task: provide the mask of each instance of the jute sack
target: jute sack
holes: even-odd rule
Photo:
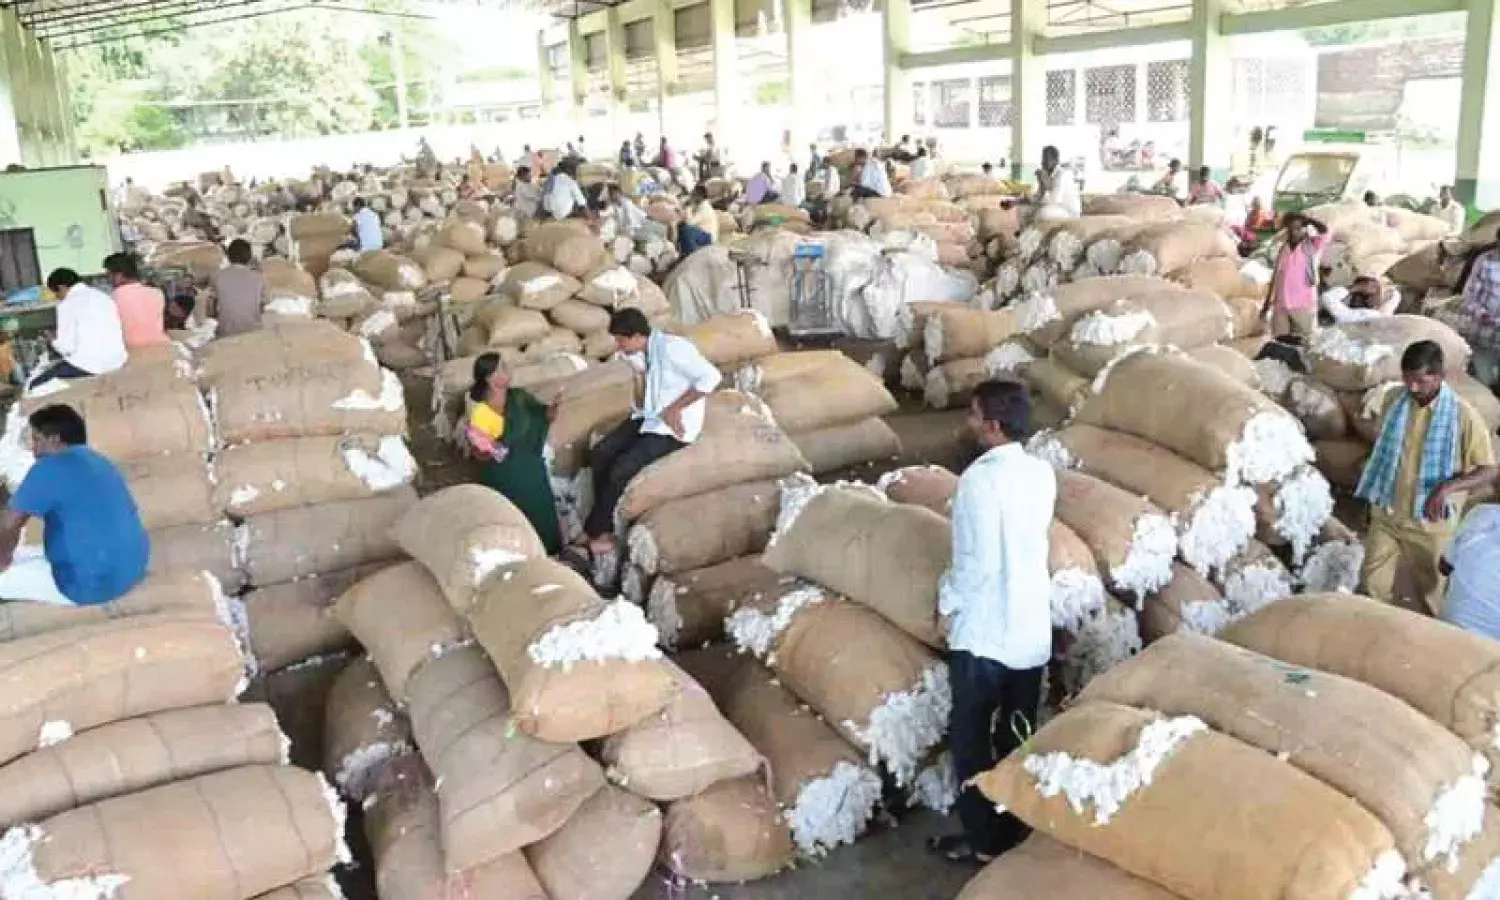
[[[407,696],[407,684],[412,674],[428,660],[445,653],[463,641],[462,624],[445,600],[437,583],[421,563],[409,561],[388,567],[357,582],[338,599],[334,612],[337,618],[364,647],[390,695],[403,704]]]
[[[919,465],[897,469],[881,478],[878,486],[893,502],[923,507],[946,518],[951,510],[952,498],[957,488],[958,476],[941,466]]]
[[[422,267],[411,260],[386,250],[364,252],[354,264],[354,272],[364,281],[387,291],[417,291],[427,286],[428,278]]]
[[[1020,331],[1040,348],[1047,349],[1067,335],[1075,319],[1108,305],[1116,299],[1140,292],[1170,289],[1171,284],[1163,279],[1147,275],[1122,275],[1086,279],[1056,286],[1046,291],[1027,296],[1015,305],[1016,321]]]
[[[631,522],[673,498],[702,494],[725,486],[757,480],[778,478],[807,468],[807,463],[759,399],[733,391],[719,391],[708,396],[704,429],[695,443],[647,466],[630,482],[616,511],[622,521]]]
[[[777,379],[768,385],[762,383],[759,393],[780,427],[788,433],[796,433],[890,414],[896,411],[898,403],[877,376],[846,356],[839,361],[829,361],[796,375]]]
[[[882,418],[871,418],[860,421],[830,426],[791,435],[792,441],[807,461],[811,472],[818,475],[850,468],[857,465],[899,458],[902,448],[899,436]]]
[[[43,405],[63,404],[72,408],[84,418],[88,427],[89,447],[114,461],[161,455],[204,455],[212,449],[208,411],[196,387],[191,381],[174,380],[150,385],[142,389],[127,385],[108,394],[74,394],[72,389],[22,402],[22,413],[27,416]]]
[[[0,643],[110,620],[162,615],[177,619],[198,618],[218,621],[225,596],[216,578],[205,572],[184,571],[150,576],[122,597],[108,603],[85,606],[69,606],[31,601],[11,601],[0,604]]]
[[[636,298],[633,302],[628,299],[623,302],[623,306],[635,305],[654,320],[659,316],[672,313],[672,306],[663,288],[649,278],[636,272],[631,272],[636,284]]]
[[[1410,344],[1423,340],[1436,341],[1442,349],[1446,368],[1462,371],[1470,354],[1467,342],[1451,328],[1434,318],[1416,315],[1395,315],[1320,329],[1313,338],[1306,353],[1312,377],[1334,389],[1350,391],[1365,390],[1388,381],[1400,381],[1400,359]]]
[[[359,339],[326,320],[313,320],[297,323],[284,323],[211,342],[200,353],[199,358],[202,380],[210,386],[224,379],[238,379],[271,375],[297,364],[315,362],[340,362],[352,364],[367,359],[366,349]]]
[[[1098,477],[1068,470],[1058,470],[1055,517],[1077,534],[1092,551],[1099,569],[1117,590],[1143,596],[1165,585],[1171,579],[1170,564],[1176,554],[1178,541],[1170,520],[1154,503]]]
[[[1378,441],[1383,415],[1390,403],[1394,401],[1399,383],[1387,382],[1365,391],[1338,391],[1337,396],[1348,422],[1352,437],[1371,445]]]
[[[680,328],[676,333],[690,340],[711,363],[723,367],[731,367],[778,352],[776,340],[764,315],[754,310],[741,310],[733,313],[715,315],[695,325]]]
[[[559,831],[525,849],[525,855],[550,900],[628,900],[649,875],[662,834],[662,815],[654,804],[607,784],[588,799]]]
[[[1439,243],[1430,246],[1404,256],[1386,271],[1386,277],[1393,283],[1423,294],[1432,290],[1453,291],[1459,271],[1440,262],[1441,250]],[[1493,239],[1493,230],[1484,239],[1484,243]]]
[[[262,704],[228,704],[178,709],[106,724],[36,750],[0,768],[0,828],[40,821],[68,810],[175,781],[245,765],[283,763],[283,738],[272,709]]]
[[[292,261],[283,258],[271,257],[261,261],[260,270],[266,279],[267,285],[272,291],[282,291],[298,296],[313,298],[319,296],[319,287],[318,280],[305,270]]]
[[[1202,635],[1178,634],[1165,638],[1092,680],[1079,699],[1083,703],[1100,701],[1155,710],[1167,716],[1195,716],[1216,731],[1274,755],[1360,803],[1388,827],[1408,864],[1415,869],[1442,864],[1474,835],[1461,828],[1428,825],[1442,817],[1432,811],[1441,804],[1460,806],[1477,820],[1484,810],[1483,762],[1456,735],[1393,696],[1342,676],[1288,666],[1276,660]],[[1467,797],[1461,799],[1462,787],[1445,797],[1460,782],[1467,782]]]
[[[1223,593],[1206,577],[1183,563],[1173,562],[1171,580],[1157,592],[1146,597],[1138,616],[1142,639],[1147,643],[1181,632],[1188,632],[1213,635],[1230,620],[1230,612],[1224,601]]]
[[[555,247],[551,256],[550,261],[559,271],[576,279],[585,279],[615,265],[613,256],[596,235],[586,233],[572,236]]]
[[[506,269],[505,257],[500,253],[486,250],[469,256],[465,259],[462,272],[464,276],[481,281],[487,284]]]
[[[255,900],[340,900],[343,896],[342,891],[335,877],[331,874],[307,878],[258,896]]]
[[[464,276],[460,276],[453,279],[449,289],[449,299],[457,306],[469,306],[478,302],[486,296],[489,290],[489,283],[483,280]]]
[[[463,645],[421,667],[410,680],[407,706],[415,739],[435,778],[441,813],[442,846],[448,871],[458,871],[489,862],[551,835],[575,814],[581,804],[604,785],[599,767],[574,744],[540,742],[516,728],[510,715],[508,695],[492,665],[479,648]]]
[[[642,283],[633,272],[622,266],[608,268],[586,280],[576,298],[580,301],[607,310],[611,310],[640,305]]]
[[[872,498],[867,492],[832,486],[820,488],[787,525],[784,517],[774,541],[764,555],[765,565],[783,574],[800,576],[870,608],[906,633],[934,649],[945,647],[944,629],[937,611],[938,585],[951,560],[951,532],[947,519],[919,507]]]
[[[350,231],[350,220],[339,212],[319,212],[317,213],[304,213],[292,216],[288,223],[288,231],[291,237],[296,240],[329,236],[347,236]]]
[[[657,801],[677,800],[696,795],[718,782],[754,774],[763,762],[755,748],[727,721],[703,687],[676,665],[667,661],[666,666],[677,684],[675,697],[662,711],[602,740],[598,756],[612,782],[638,796]]]
[[[992,311],[975,309],[960,305],[949,305],[937,309],[925,317],[923,346],[929,359],[936,364],[956,359],[981,357],[996,346],[1018,333],[1015,311],[1009,308]]]
[[[445,863],[442,845],[439,801],[431,773],[419,755],[411,754],[394,759],[377,774],[364,813],[364,830],[373,855],[376,893],[383,900],[447,900],[451,898],[504,898],[508,900],[549,900],[520,852],[513,852],[467,870],[449,872]]]
[[[585,334],[607,330],[611,315],[604,309],[584,301],[569,299],[548,310],[547,315],[553,324],[569,329],[579,334]]]
[[[1387,891],[1399,884],[1400,867],[1389,830],[1353,800],[1261,750],[1208,729],[1192,719],[1161,720],[1154,713],[1098,701],[1077,706],[1047,722],[1025,746],[978,779],[978,788],[990,799],[1042,832],[1191,900],[1268,900],[1285,897],[1352,897],[1367,879]],[[1095,792],[1082,770],[1100,766],[1128,788]],[[1161,734],[1149,745],[1142,734],[1149,728]],[[1155,762],[1153,776],[1130,777]]]
[[[356,582],[376,571],[378,567],[360,566],[335,572],[316,574],[294,581],[257,588],[247,593],[242,601],[248,628],[249,645],[247,649],[254,668],[270,671],[322,654],[349,648],[353,641],[349,632],[333,613],[333,607],[338,598]]]
[[[317,313],[324,318],[351,318],[371,311],[376,305],[376,300],[356,275],[344,269],[331,269],[318,280],[318,291],[310,295],[292,295],[310,298],[318,298]]]
[[[1429,890],[1434,900],[1470,900],[1482,895],[1477,889],[1482,884],[1487,884],[1485,877],[1494,878],[1493,862],[1500,856],[1500,808],[1490,802],[1485,808],[1484,825],[1478,837],[1466,845],[1458,855],[1457,865],[1452,867],[1436,866],[1427,870],[1416,880],[1419,885]]]
[[[1162,223],[1145,229],[1131,241],[1121,261],[1122,270],[1129,273],[1148,274],[1171,272],[1182,268],[1199,259],[1220,257],[1238,259],[1238,252],[1234,240],[1220,224],[1188,218],[1179,221]]]
[[[1175,896],[1152,883],[1135,877],[1112,865],[1066,845],[1042,833],[1034,833],[1024,843],[991,862],[964,886],[956,900],[1030,900],[1043,897],[1055,900],[1176,900]]]
[[[311,361],[290,366],[275,373],[234,378],[222,378],[214,383],[211,398],[221,439],[227,444],[297,437],[362,433],[381,435],[405,435],[406,413],[401,383],[395,374],[375,364],[325,361]]]
[[[583,349],[581,338],[571,330],[559,327],[549,327],[548,333],[525,345],[522,359],[526,362],[536,362],[558,354],[578,355]]]
[[[679,573],[759,552],[764,549],[775,526],[780,497],[779,489],[774,481],[755,481],[666,502],[645,515],[633,525],[628,535],[629,559],[649,575]]]
[[[353,661],[342,670],[330,689],[326,699],[322,772],[327,773],[342,796],[359,804],[369,795],[383,767],[397,757],[413,752],[410,725],[382,684],[378,671],[368,658],[363,657]]]
[[[239,701],[263,702],[271,706],[288,740],[290,763],[304,769],[315,770],[322,764],[326,698],[337,677],[353,656],[343,650],[314,657],[269,673],[263,671],[252,678]]]
[[[665,708],[678,690],[672,672],[656,648],[656,633],[638,608],[622,600],[604,602],[586,581],[561,563],[540,556],[507,566],[482,588],[468,618],[470,629],[503,677],[512,699],[512,719],[519,730],[545,741],[565,742],[594,739],[620,731]]]
[[[526,259],[550,264],[557,247],[574,237],[591,233],[587,222],[579,219],[568,219],[556,221],[542,221],[534,220],[528,223],[525,234],[523,251]]]
[[[0,645],[0,672],[10,686],[0,710],[0,761],[6,762],[68,735],[116,721],[172,709],[232,701],[245,670],[234,636],[225,625],[202,618],[176,619],[154,616],[102,622],[33,636]]]
[[[397,520],[391,534],[402,550],[429,569],[438,582],[450,606],[461,615],[469,609],[488,576],[501,567],[533,557],[545,557],[545,549],[524,514],[498,492],[478,484],[460,484],[426,496]]]
[[[410,484],[416,476],[416,463],[399,436],[346,435],[342,436],[312,436],[243,444],[226,448],[216,459],[217,483],[213,489],[215,508],[237,518],[305,506],[363,499]]]
[[[661,864],[680,877],[712,883],[739,882],[767,877],[793,864],[795,850],[788,825],[762,778],[745,777],[719,782],[693,797],[673,801],[666,806],[661,847],[657,855]]]
[[[1046,243],[1046,251],[1048,256],[1067,270],[1077,265],[1087,245],[1103,236],[1125,228],[1136,226],[1135,222],[1128,217],[1116,214],[1103,215],[1085,215],[1079,218],[1064,220],[1052,231]]]
[[[1300,595],[1270,604],[1220,633],[1223,640],[1293,664],[1355,679],[1399,698],[1460,736],[1494,762],[1500,759],[1492,739],[1500,712],[1500,649],[1495,643],[1451,625],[1356,595],[1330,593]]]
[[[775,675],[760,663],[724,647],[707,647],[681,655],[679,663],[703,685],[724,715],[767,760],[774,797],[788,815],[793,840],[804,855],[817,856],[838,845],[853,842],[864,831],[882,791],[879,779],[849,743],[776,681]]]
[[[326,572],[332,572],[397,558],[400,550],[389,529],[417,502],[415,491],[405,486],[375,497],[284,510],[248,517],[242,526],[239,541],[244,551],[244,570],[251,585],[266,586]]]
[[[1334,486],[1351,492],[1356,488],[1372,446],[1359,438],[1342,438],[1314,442],[1315,466]]]
[[[251,765],[209,774],[102,801],[66,812],[7,835],[16,850],[2,876],[7,883],[51,885],[66,881],[91,894],[129,900],[170,897],[251,897],[323,872],[348,858],[341,831],[342,811],[331,806],[321,776],[287,766]],[[142,840],[150,835],[170,836],[170,840]]]
[[[743,603],[760,599],[792,589],[792,580],[763,565],[759,553],[695,570],[658,576],[652,583],[646,605],[647,617],[658,630],[660,644],[667,649],[698,647],[724,638],[723,621]]]
[[[864,752],[871,763],[885,766],[899,784],[909,784],[928,749],[940,741],[947,725],[946,668],[930,650],[865,606],[835,598],[820,599],[817,593],[798,608],[791,597],[781,600],[780,608],[794,610],[784,628],[768,640],[769,664],[784,686],[814,709],[849,742]],[[893,695],[901,695],[909,708],[899,713],[886,707]],[[899,737],[886,731],[894,726],[903,729]],[[887,719],[900,714],[900,725]]]
[[[1296,422],[1269,398],[1211,368],[1180,354],[1141,352],[1122,359],[1113,366],[1104,385],[1078,412],[1077,422],[1135,435],[1171,450],[1215,473],[1223,472],[1230,479],[1257,483],[1288,475],[1296,466],[1311,461],[1311,449]]]
[[[939,409],[953,408],[968,403],[973,389],[991,377],[985,357],[954,360],[935,366],[928,371],[923,389],[924,397],[929,406]]]
[[[1232,297],[1247,297],[1259,301],[1265,298],[1267,289],[1241,273],[1241,262],[1231,257],[1214,257],[1196,260],[1167,274],[1167,278],[1186,287],[1207,290],[1226,300]]]
[[[1227,345],[1214,344],[1191,349],[1186,354],[1194,360],[1217,370],[1235,381],[1250,387],[1259,389],[1260,379],[1252,359]]]
[[[838,365],[849,359],[839,350],[812,350],[775,353],[743,364],[734,372],[734,387],[746,393],[759,394],[777,384],[827,365]]]
[[[1092,393],[1090,381],[1050,356],[1035,359],[1027,365],[1022,373],[1022,377],[1030,389],[1042,400],[1065,411],[1071,411],[1085,402]]]
[[[212,275],[227,264],[226,256],[223,248],[213,243],[195,242],[174,242],[167,246],[157,248],[151,257],[151,266],[162,268],[185,268],[191,270],[194,278],[200,285],[206,284]]]
[[[440,244],[458,251],[466,256],[473,256],[486,252],[485,229],[479,222],[458,218],[449,218],[442,225],[435,236],[435,240]]]
[[[489,323],[487,345],[492,348],[507,347],[520,347],[545,337],[550,331],[551,327],[542,313],[535,310],[508,306],[495,306],[491,316],[486,317]]]
[[[639,377],[629,363],[621,360],[593,367],[568,378],[558,380],[552,390],[538,395],[544,402],[555,401],[557,410],[548,432],[548,448],[553,455],[552,468],[555,475],[568,476],[574,474],[585,465],[591,437],[595,432],[606,432],[629,416],[632,402],[638,391]]]
[[[1159,222],[1167,221],[1181,217],[1183,208],[1172,198],[1166,196],[1132,192],[1124,193],[1092,194],[1084,198],[1083,210],[1086,215],[1122,215],[1138,221]]]
[[[579,281],[538,262],[522,262],[508,269],[501,285],[501,290],[519,306],[529,310],[545,311],[576,295],[582,289]]]
[[[128,486],[142,524],[147,529],[168,528],[185,525],[204,525],[217,520],[219,516],[212,501],[212,487],[208,465],[200,453],[156,455],[123,460],[116,463]]]
[[[226,593],[236,593],[244,586],[245,577],[235,544],[236,529],[228,521],[202,526],[193,525],[148,531],[151,551],[148,566],[148,578],[176,574],[196,574],[206,572],[213,576]]]

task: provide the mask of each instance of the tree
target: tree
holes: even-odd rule
[[[369,84],[377,101],[372,115],[375,128],[399,127],[396,72],[393,63],[393,45],[399,47],[406,83],[409,117],[416,121],[439,104],[440,98],[434,89],[446,61],[452,58],[454,48],[428,21],[410,16],[414,7],[405,0],[369,0],[365,7],[371,12],[381,14],[368,17],[366,28],[367,38],[360,42],[359,53],[369,71]]]

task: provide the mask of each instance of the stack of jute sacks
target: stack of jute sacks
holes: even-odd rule
[[[1383,277],[1409,256],[1420,254],[1424,255],[1440,241],[1452,236],[1446,220],[1393,206],[1370,206],[1358,201],[1341,201],[1309,208],[1305,213],[1327,226],[1332,241],[1322,255],[1322,265],[1329,269],[1328,283],[1335,286],[1347,286],[1357,276]],[[1493,225],[1484,240],[1493,240]]]
[[[320,775],[288,765],[287,742],[271,709],[262,703],[235,703],[245,684],[245,663],[217,580],[207,573],[155,575],[123,597],[105,605],[79,608],[15,601],[0,607],[0,668],[8,685],[0,727],[0,893],[6,897],[108,897],[129,900],[168,897],[281,898],[328,900],[343,897],[328,870],[351,861],[344,843],[344,807]]]
[[[922,302],[902,306],[896,343],[904,352],[900,373],[902,387],[922,394],[927,405],[939,409],[958,407],[966,403],[971,389],[989,377],[994,362],[988,358],[995,349],[1019,334],[1015,311],[1011,309],[990,310],[953,302]]]
[[[386,900],[450,895],[576,900],[627,900],[657,864],[685,879],[734,882],[768,875],[792,862],[791,833],[766,785],[763,759],[689,674],[662,657],[654,630],[637,607],[623,600],[606,601],[570,569],[545,557],[540,541],[519,511],[489,489],[464,484],[419,501],[393,528],[394,537],[412,558],[358,582],[340,599],[336,612],[370,654],[341,677],[329,707],[329,765],[346,796],[363,803],[380,896]]]
[[[995,861],[964,889],[962,900],[1039,897],[1210,900],[1299,897],[1460,900],[1494,896],[1500,869],[1500,811],[1488,799],[1494,776],[1494,732],[1500,701],[1491,673],[1500,663],[1500,649],[1492,642],[1440,622],[1349,593],[1298,596],[1267,607],[1232,625],[1218,639],[1185,633],[1167,637],[1093,681],[1070,709],[1049,721],[1020,749],[976,781],[983,794],[1037,830],[1022,848]]]

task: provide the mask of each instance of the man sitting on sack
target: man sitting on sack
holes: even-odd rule
[[[32,601],[77,606],[105,604],[126,594],[145,577],[149,560],[149,539],[123,476],[111,462],[87,446],[86,424],[77,411],[66,405],[48,405],[32,413],[28,422],[34,463],[0,517],[0,601]],[[43,522],[43,550],[19,546],[25,525],[34,517]]]
[[[644,387],[629,418],[611,431],[590,450],[589,461],[593,476],[594,502],[583,525],[596,583],[602,591],[613,586],[619,563],[614,543],[615,511],[631,479],[654,462],[696,442],[702,431],[706,413],[706,398],[720,383],[721,375],[690,340],[653,329],[640,309],[626,308],[612,313],[609,329],[621,354],[643,375]]]
[[[1382,412],[1380,432],[1354,494],[1371,505],[1362,577],[1367,595],[1386,602],[1396,603],[1397,572],[1403,560],[1409,565],[1418,595],[1432,614],[1442,613],[1443,579],[1439,568],[1441,556],[1456,528],[1466,494],[1494,482],[1496,474],[1494,451],[1483,418],[1446,382],[1442,348],[1434,341],[1419,341],[1406,348],[1401,361],[1404,389],[1395,391]]]

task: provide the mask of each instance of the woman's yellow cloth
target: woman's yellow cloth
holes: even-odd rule
[[[504,415],[483,402],[473,403],[468,424],[473,429],[493,440],[498,440],[504,433],[506,423]]]

